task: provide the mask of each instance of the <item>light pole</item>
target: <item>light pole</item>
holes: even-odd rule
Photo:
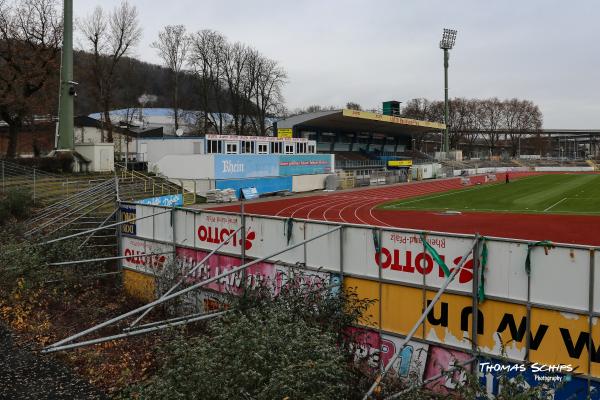
[[[448,115],[449,114],[448,107],[448,77],[449,55],[449,50],[453,48],[455,42],[457,31],[452,29],[446,29],[446,27],[443,31],[443,36],[440,42],[439,47],[443,50],[444,54],[444,84],[445,92],[444,115],[445,130],[444,132],[443,147],[442,151],[446,153],[449,151],[449,138]]]
[[[64,0],[63,13],[63,38],[61,60],[60,83],[59,110],[59,116],[56,146],[58,150],[74,150],[74,98],[76,95],[76,88],[77,83],[73,81],[73,0]]]

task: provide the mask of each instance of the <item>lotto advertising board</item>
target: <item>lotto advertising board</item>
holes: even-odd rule
[[[464,266],[430,313],[414,338],[471,351],[474,338],[481,353],[496,357],[505,356],[516,361],[525,359],[529,348],[528,360],[545,364],[572,364],[581,373],[600,378],[600,325],[594,316],[590,338],[588,315],[589,310],[600,311],[600,274],[594,274],[592,285],[590,271],[594,261],[593,254],[588,249],[559,247],[548,249],[518,241],[487,239],[485,243],[488,257],[483,274],[486,299],[478,306],[476,336],[473,335],[473,302],[474,284],[473,276],[472,238],[440,233],[423,235],[399,230],[344,225],[342,229],[307,244],[277,255],[278,262],[289,264],[301,263],[330,272],[344,272],[346,286],[356,286],[361,296],[380,301],[366,313],[373,316],[364,324],[398,335],[407,334],[439,287],[445,283],[446,275],[440,259],[450,272],[459,265],[462,255],[468,255]],[[241,217],[237,214],[176,209],[172,220],[169,213],[139,222],[135,226],[137,234],[149,240],[160,240],[203,251],[214,249],[241,225]],[[246,216],[245,253],[247,257],[259,258],[334,228],[334,224],[317,221],[302,221],[260,216]],[[225,255],[238,257],[242,251],[242,237],[239,231],[221,250]],[[165,210],[158,207],[138,205],[133,214],[139,217]],[[531,268],[529,274],[524,265],[529,252]],[[273,271],[262,270],[260,274],[273,277]],[[528,314],[526,303],[529,299],[531,310]],[[593,290],[593,297],[588,290],[591,286]]]

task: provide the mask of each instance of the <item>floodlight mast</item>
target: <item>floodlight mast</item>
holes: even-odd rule
[[[449,50],[453,48],[455,42],[457,31],[452,29],[446,29],[446,27],[443,31],[443,35],[439,45],[444,52],[444,79],[445,96],[444,109],[444,119],[445,129],[444,134],[443,147],[442,151],[445,153],[449,152],[449,134],[448,117],[449,113],[448,96],[448,77],[449,55]]]

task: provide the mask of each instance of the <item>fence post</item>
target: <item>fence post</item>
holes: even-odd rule
[[[4,192],[5,190],[5,169],[4,160],[2,160],[2,186]]]
[[[35,205],[36,199],[36,171],[34,167],[33,172],[33,202]]]

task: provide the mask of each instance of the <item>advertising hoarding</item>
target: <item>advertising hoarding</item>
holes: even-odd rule
[[[215,179],[229,179],[244,178],[267,177],[272,177],[279,176],[279,159],[278,155],[264,155],[214,154],[214,163]]]
[[[149,198],[143,199],[136,201],[140,204],[150,205],[171,206],[183,206],[183,196],[180,192],[179,194],[167,195]]]
[[[283,155],[279,156],[279,173],[283,176],[299,175],[318,174],[323,174],[332,172],[334,168],[331,155],[325,154],[307,154],[305,155],[300,154],[296,155]]]

